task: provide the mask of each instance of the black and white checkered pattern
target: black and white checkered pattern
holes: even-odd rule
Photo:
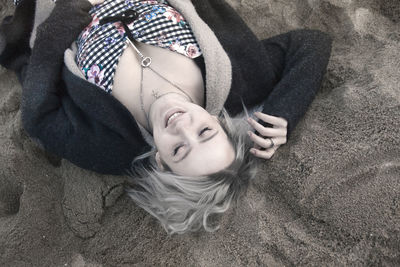
[[[190,27],[179,13],[174,9],[164,0],[106,0],[102,5],[96,6],[89,12],[93,18],[92,23],[82,32],[77,41],[78,49],[76,60],[78,65],[85,74],[87,79],[110,93],[112,89],[114,72],[120,57],[127,45],[127,38],[121,23],[117,22],[100,25],[99,21],[106,17],[113,17],[121,14],[127,10],[131,9],[137,11],[138,17],[133,23],[127,24],[135,40],[144,43],[170,49],[189,57],[194,58],[200,56],[201,52]]]

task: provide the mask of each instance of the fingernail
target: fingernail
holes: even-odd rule
[[[248,119],[247,117],[247,121],[250,122],[253,120],[249,117]]]
[[[250,149],[250,152],[253,154],[255,154],[255,150],[254,149]]]
[[[250,137],[252,133],[249,131],[247,132]]]

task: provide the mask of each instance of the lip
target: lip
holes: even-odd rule
[[[168,125],[167,124],[168,120],[174,113],[179,112],[185,113],[185,111],[180,108],[173,108],[169,110],[168,110],[165,115],[164,118],[164,124],[166,129]],[[171,123],[180,116],[177,116],[177,117],[173,119],[170,123]]]

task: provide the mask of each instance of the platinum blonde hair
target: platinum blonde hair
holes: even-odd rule
[[[239,197],[247,188],[248,183],[256,174],[256,161],[249,151],[253,144],[247,134],[250,129],[247,123],[243,123],[243,119],[231,118],[224,109],[219,120],[234,148],[235,156],[234,160],[230,166],[220,172],[205,176],[198,176],[194,177],[177,175],[171,172],[166,165],[168,171],[160,171],[155,160],[155,149],[134,159],[130,174],[133,178],[130,187],[126,189],[130,197],[141,207],[159,220],[164,229],[170,234],[176,233],[181,234],[191,231],[196,231],[203,227],[207,231],[211,232],[217,230],[219,226],[212,227],[208,221],[210,215],[223,213],[228,210],[233,201],[237,201]],[[149,159],[147,167],[142,163],[143,159]]]

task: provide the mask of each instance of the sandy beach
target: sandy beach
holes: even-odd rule
[[[202,231],[192,234],[168,236],[155,219],[135,205],[124,192],[124,185],[129,177],[100,175],[80,168],[40,149],[27,135],[21,126],[20,111],[21,87],[14,73],[0,67],[0,266],[264,266],[400,266],[400,0],[227,0],[257,35],[261,39],[298,28],[318,29],[329,33],[334,39],[331,59],[321,88],[305,116],[295,129],[288,143],[280,148],[273,158],[262,163],[258,174],[242,199],[219,219],[220,230],[210,233]],[[13,13],[12,0],[0,0],[0,20]]]

